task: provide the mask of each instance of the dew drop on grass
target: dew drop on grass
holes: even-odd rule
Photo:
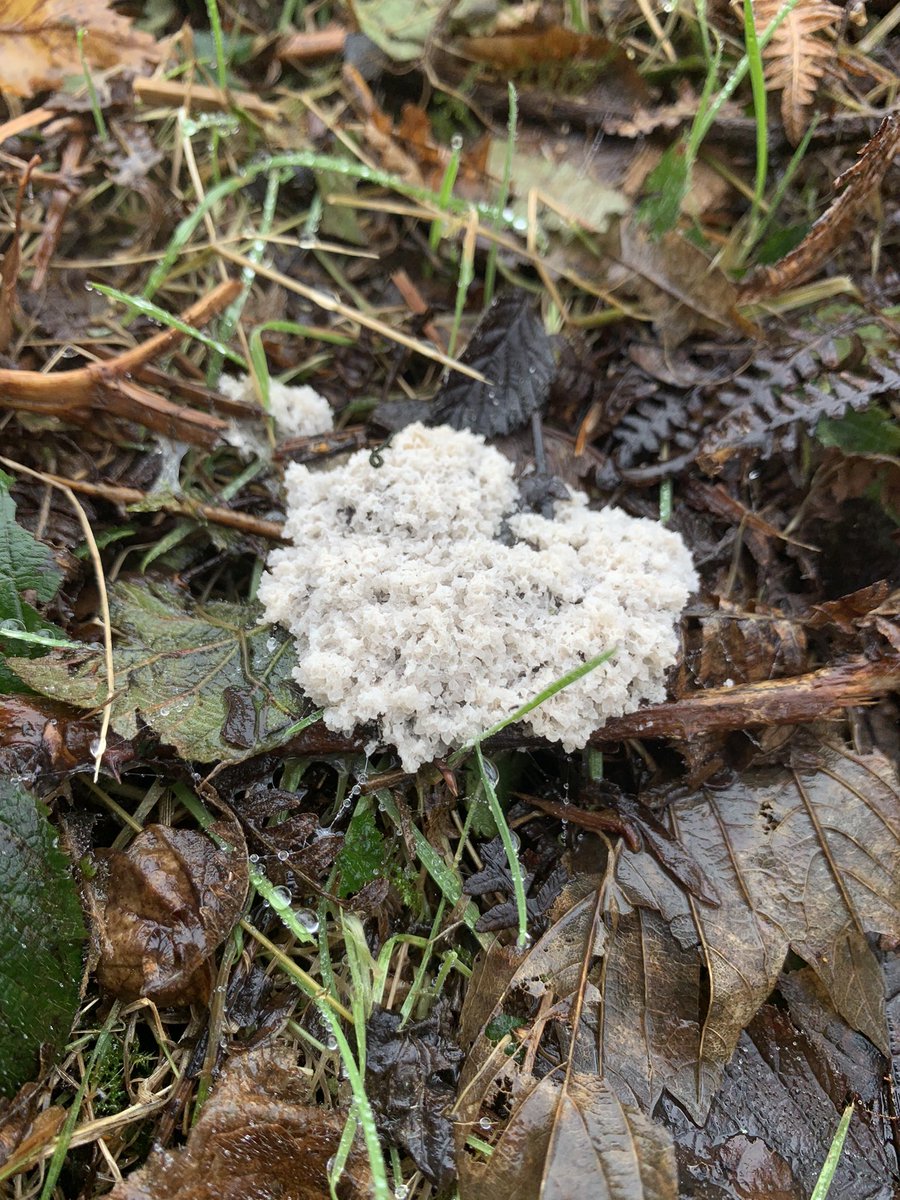
[[[319,929],[319,921],[315,912],[310,909],[306,908],[304,909],[298,909],[295,914],[295,918],[301,926],[306,929],[308,933],[313,934],[317,933]]]

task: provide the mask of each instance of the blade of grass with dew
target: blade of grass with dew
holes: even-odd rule
[[[567,672],[555,680],[507,717],[497,722],[453,754],[448,761],[451,766],[458,762],[473,749],[477,741],[483,743],[512,724],[522,720],[531,712],[553,696],[593,671],[612,658],[616,651],[615,647],[595,656]]]
[[[261,262],[266,249],[266,237],[270,232],[274,221],[282,173],[275,170],[268,175],[265,195],[257,234],[247,252],[248,259],[256,265]],[[218,338],[224,345],[230,341],[240,320],[254,281],[254,273],[246,267],[241,274],[242,290],[222,316],[217,327]],[[217,350],[210,357],[206,373],[207,386],[216,387],[222,368],[222,356]]]
[[[448,356],[454,357],[466,298],[469,289],[475,277],[474,259],[477,240],[478,224],[477,214],[473,212],[467,225],[460,256],[453,323],[448,340]]]
[[[392,1200],[392,1194],[388,1186],[386,1168],[373,1113],[365,1088],[361,1071],[334,1009],[339,1008],[345,1019],[352,1022],[352,1015],[256,928],[243,920],[242,927],[275,957],[282,970],[292,978],[312,1001],[335,1042],[350,1088],[367,1151],[372,1175],[372,1187],[375,1200]]]
[[[463,144],[463,137],[456,133],[451,139],[451,155],[444,172],[438,196],[438,204],[441,209],[446,209],[451,199],[460,164]],[[442,220],[436,219],[432,224],[429,236],[429,249],[435,254],[443,236],[444,224]]]
[[[486,764],[482,754],[480,741],[475,742],[474,751],[482,785],[492,817],[497,828],[505,852],[513,886],[513,892],[516,905],[518,929],[517,946],[522,949],[528,944],[528,918],[523,875],[520,859],[504,812],[496,793],[493,780],[486,769]]]
[[[417,857],[425,869],[451,904],[455,906],[463,896],[461,884],[458,877],[446,864],[415,824],[412,825],[412,832]],[[403,822],[395,800],[389,791],[382,789],[375,793],[379,806],[401,831],[404,827]],[[470,902],[463,913],[462,920],[473,932],[480,915],[475,904]]]
[[[448,762],[452,765],[470,751],[474,751],[483,789],[506,854],[512,880],[517,912],[518,935],[517,942],[521,948],[527,941],[527,909],[521,865],[504,812],[495,791],[494,784],[487,771],[481,748],[482,742],[500,732],[508,726],[521,720],[545,701],[583,677],[610,659],[615,652],[614,648],[591,658],[558,678],[509,716],[496,723],[482,734],[453,755]]]
[[[64,640],[37,633],[14,629],[3,626],[0,630],[0,635],[4,640],[8,639],[50,648],[74,649],[83,648],[86,644],[69,640]]]
[[[829,1191],[841,1156],[854,1109],[852,1102],[845,1108],[814,1189],[809,1200],[826,1200]]]
[[[76,43],[88,93],[92,115],[100,141],[105,143],[108,139],[108,130],[88,62],[85,55],[84,41],[88,31],[83,27],[79,26],[76,31]]]
[[[439,207],[439,195],[431,190],[409,184],[391,174],[374,170],[362,164],[310,151],[298,151],[271,156],[246,166],[241,173],[224,180],[209,190],[203,200],[177,226],[161,259],[150,275],[142,293],[149,300],[167,278],[175,262],[202,220],[215,206],[230,195],[245,188],[261,174],[281,168],[308,168],[314,171],[329,171],[391,190],[425,204]],[[517,228],[516,217],[507,216],[494,205],[486,202],[470,203],[450,197],[444,207],[448,211],[458,215],[465,214],[473,207],[485,220],[510,228]]]
[[[225,53],[222,25],[218,7],[216,0],[206,0],[206,8],[214,43],[216,59],[216,72],[218,85],[223,92],[227,92],[227,63]]]
[[[90,289],[121,303],[161,324],[178,331],[228,359],[246,371],[247,363],[243,356],[232,350],[221,342],[156,305],[143,296],[132,296],[113,287],[93,282],[87,285]]]
[[[518,97],[514,82],[508,81],[508,111],[507,140],[505,149],[503,170],[500,187],[497,198],[497,206],[501,212],[505,212],[508,202],[511,185],[513,163],[517,131],[518,109]],[[497,242],[492,242],[487,257],[484,279],[484,304],[486,309],[493,299],[499,249]]]

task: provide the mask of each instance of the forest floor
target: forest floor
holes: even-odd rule
[[[759,1200],[888,1200],[900,1190],[900,742],[900,268],[898,5],[798,0],[523,4],[378,0],[314,4],[157,0],[124,8],[0,3],[0,196],[0,1189],[17,1200],[293,1198]],[[346,596],[364,575],[351,559],[331,605],[319,595],[329,564],[284,487],[286,468],[325,504],[351,469],[372,474],[375,524],[410,423],[471,429],[513,462],[524,507],[558,522],[573,491],[679,534],[698,572],[664,684],[612,700],[626,657],[607,646],[546,664],[556,681],[415,768],[362,681],[401,664],[418,687],[413,644],[352,644]],[[270,554],[290,537],[310,559],[291,630],[268,623],[258,592]],[[313,595],[359,665],[304,695],[297,682]],[[567,753],[539,722],[571,690],[594,696],[609,718]],[[622,604],[654,607],[666,585],[648,576]],[[499,560],[516,537],[505,523],[493,532]],[[438,710],[459,680],[432,688]]]

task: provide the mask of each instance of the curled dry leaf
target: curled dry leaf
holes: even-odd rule
[[[0,0],[0,93],[24,96],[60,86],[67,75],[84,75],[76,34],[79,27],[85,29],[84,54],[92,67],[142,70],[159,57],[158,47],[150,35],[134,29],[130,20],[114,12],[106,0],[82,0],[74,10],[70,0]]]
[[[247,854],[241,833],[235,824],[212,826],[212,832],[234,849],[227,850],[202,832],[151,824],[138,835],[125,852],[113,851],[107,855],[108,878],[98,937],[100,953],[97,976],[102,986],[124,1001],[146,997],[161,1005],[176,1005],[208,1000],[212,978],[212,955],[232,929],[241,912],[248,885]]]
[[[154,1150],[143,1167],[115,1186],[109,1200],[275,1200],[321,1200],[329,1195],[328,1164],[338,1149],[347,1114],[309,1105],[308,1086],[290,1053],[258,1050],[230,1060],[183,1148],[174,1151]],[[339,1200],[363,1200],[371,1195],[369,1169],[364,1153],[354,1147],[335,1192]]]

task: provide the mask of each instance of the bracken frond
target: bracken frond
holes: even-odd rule
[[[808,110],[820,81],[835,53],[832,37],[842,14],[841,8],[825,0],[801,0],[779,26],[762,55],[766,64],[766,82],[769,89],[782,92],[781,111],[785,131],[792,144],[797,144],[801,139],[808,123]],[[760,35],[783,7],[783,0],[754,0],[753,7],[757,31]]]

